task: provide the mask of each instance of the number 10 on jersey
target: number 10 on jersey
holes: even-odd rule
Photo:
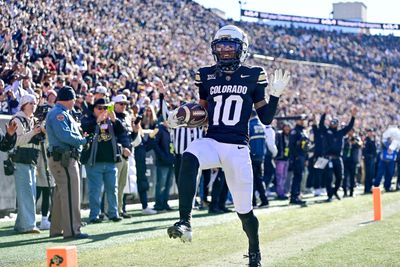
[[[238,95],[230,95],[224,102],[224,106],[222,110],[223,99],[223,95],[218,95],[213,98],[213,99],[216,103],[214,110],[213,121],[213,125],[215,126],[219,125],[219,119],[223,116],[221,120],[224,125],[229,126],[233,126],[237,124],[240,120],[241,110],[242,112],[243,101],[242,97]],[[231,109],[233,112],[233,117],[231,114]],[[234,105],[234,107],[232,110],[232,105]]]

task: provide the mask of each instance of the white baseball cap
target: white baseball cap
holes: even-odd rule
[[[97,86],[94,91],[94,93],[99,93],[103,94],[108,95],[108,91],[106,87],[102,86]]]
[[[124,94],[120,94],[112,98],[112,101],[115,103],[129,103],[129,101],[128,101],[126,96]]]

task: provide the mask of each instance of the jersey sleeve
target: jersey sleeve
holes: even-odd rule
[[[201,69],[200,69],[196,72],[195,77],[195,84],[199,89],[199,93],[200,99],[205,100],[207,100],[208,94],[207,90],[205,90],[201,75]]]
[[[264,100],[266,96],[265,95],[265,88],[267,87],[268,83],[267,76],[265,71],[263,68],[259,67],[256,72],[255,74],[256,76],[256,85],[255,90],[253,96],[253,103],[257,103],[260,101]]]

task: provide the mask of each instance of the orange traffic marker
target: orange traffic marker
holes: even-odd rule
[[[380,221],[381,219],[381,208],[382,210],[381,201],[381,191],[379,187],[373,187],[373,198],[374,216],[374,220],[376,221]]]
[[[57,246],[59,247],[55,247],[47,248],[47,267],[78,267],[77,258],[77,250],[76,246]]]

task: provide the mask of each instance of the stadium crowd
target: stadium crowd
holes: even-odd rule
[[[133,141],[140,135],[143,140],[136,140],[135,148],[126,144],[125,158],[132,156],[136,161],[140,200],[145,214],[153,214],[159,211],[170,210],[166,197],[172,184],[171,169],[174,162],[169,147],[172,142],[177,152],[176,136],[170,137],[160,114],[164,98],[171,109],[198,98],[193,82],[194,73],[198,67],[214,63],[209,49],[213,34],[220,26],[229,23],[192,1],[110,1],[24,1],[4,1],[0,7],[0,113],[14,115],[22,111],[24,105],[35,101],[41,105],[53,105],[60,90],[66,86],[72,87],[77,96],[74,115],[83,121],[86,128],[92,130],[90,125],[99,115],[93,115],[94,109],[108,105],[110,100],[118,104],[127,104],[126,110],[118,112],[129,114],[128,124],[123,127]],[[400,100],[399,67],[400,62],[399,39],[395,37],[360,35],[338,32],[328,32],[303,28],[271,26],[242,22],[237,24],[249,34],[252,53],[277,57],[272,62],[250,57],[249,62],[264,66],[268,72],[279,67],[290,71],[293,77],[289,91],[279,104],[279,116],[291,116],[305,113],[310,118],[319,117],[329,109],[329,120],[338,118],[347,124],[352,116],[350,108],[356,105],[359,110],[354,128],[360,150],[368,132],[374,132],[379,151],[384,151],[387,144],[381,146],[380,136],[389,125],[398,123],[400,116],[398,112]],[[147,204],[148,182],[145,177],[145,151],[155,149],[158,166],[156,192],[156,205],[153,210]],[[106,189],[114,196],[108,202],[111,219],[118,222],[120,217],[129,217],[124,208],[116,204],[123,199],[113,188]],[[91,197],[96,199],[90,221],[94,223],[102,221],[97,193]],[[357,182],[362,183],[361,174],[364,170],[361,151],[357,154],[355,163],[360,175]],[[278,197],[285,198],[289,192],[290,182],[275,179],[274,186],[286,184],[286,188]],[[41,229],[49,229],[48,210],[42,210],[43,219]],[[274,178],[263,176],[268,190]],[[155,130],[150,137],[144,136],[142,130]],[[284,125],[277,123],[275,127],[279,136]],[[218,185],[218,190],[227,195],[224,185]],[[223,175],[217,175],[216,180],[223,184]],[[316,187],[311,177],[307,187]],[[309,62],[329,63],[331,65],[313,64]],[[222,203],[220,208],[211,211],[226,210]],[[23,212],[34,212],[34,206]],[[312,149],[304,152],[309,158]],[[289,62],[284,59],[293,59],[301,61]],[[28,231],[38,232],[37,228],[32,228]],[[291,175],[285,174],[288,181]],[[166,84],[164,89],[160,80]],[[143,117],[139,124],[139,115]],[[35,130],[38,134],[43,130]],[[320,182],[318,189],[323,187]]]

